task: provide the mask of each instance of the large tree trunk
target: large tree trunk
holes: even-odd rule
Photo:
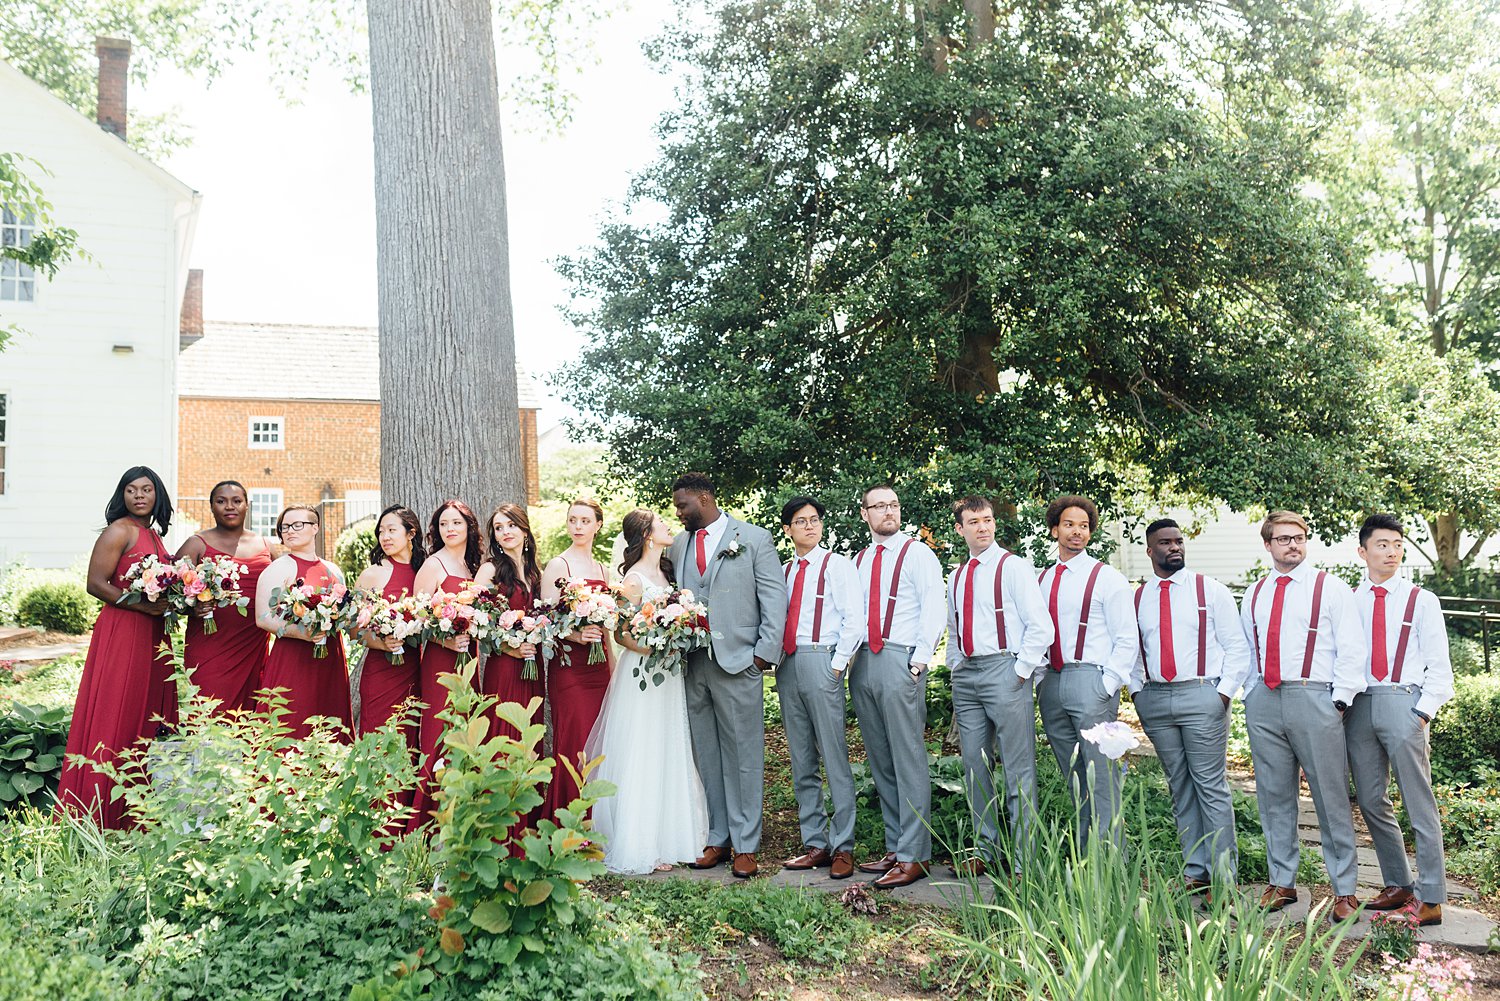
[[[1428,521],[1434,548],[1434,557],[1438,565],[1444,570],[1451,572],[1458,570],[1463,562],[1463,555],[1460,550],[1461,528],[1459,515],[1455,512],[1440,514]]]
[[[379,280],[382,493],[387,503],[405,503],[425,518],[446,496],[462,498],[483,516],[496,502],[526,503],[520,437],[498,85],[490,6],[486,0],[368,0]]]

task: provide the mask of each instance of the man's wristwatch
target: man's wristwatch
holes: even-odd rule
[[[1333,704],[1335,709],[1342,714],[1347,712],[1350,707],[1348,703],[1341,700],[1335,700]]]

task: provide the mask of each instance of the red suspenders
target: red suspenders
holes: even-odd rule
[[[1013,554],[1004,549],[995,570],[993,591],[998,647],[1001,652],[1006,651],[1007,639],[1004,617],[1003,592],[1003,570],[1005,563]],[[960,564],[953,577],[952,598],[956,620],[957,615],[960,580],[966,564]],[[973,586],[972,576],[969,587]]]
[[[1418,597],[1423,589],[1414,585],[1411,590],[1405,609],[1391,676],[1391,683],[1397,685],[1400,681],[1401,672],[1412,629]]]
[[[1097,579],[1103,567],[1102,561],[1096,563],[1088,578],[1083,596],[1081,611],[1074,652],[1074,662],[1082,662],[1093,593]]]
[[[900,581],[900,576],[905,557],[914,540],[908,538],[899,551],[892,576],[892,588],[887,600],[887,605],[882,627],[881,635],[883,639],[889,639]],[[863,558],[868,551],[867,547],[856,556],[856,568],[862,568]],[[874,583],[879,587],[879,581]]]
[[[811,642],[815,645],[820,642],[821,628],[821,621],[824,601],[827,567],[832,553],[825,553],[819,571],[817,580]],[[792,569],[798,559],[794,557],[786,566],[784,573],[785,579],[790,583],[792,575]]]
[[[1206,674],[1207,636],[1208,615],[1207,610],[1205,577],[1201,574],[1196,574],[1196,591],[1198,618],[1198,676],[1203,678]],[[1140,638],[1140,649],[1143,666],[1147,666],[1144,634],[1139,627],[1139,613],[1143,594],[1147,586],[1144,581],[1141,587],[1137,588],[1134,599],[1138,625],[1138,634]]]
[[[1328,573],[1319,570],[1314,585],[1312,606],[1309,619],[1308,633],[1304,651],[1304,659],[1301,677],[1305,680],[1309,678],[1315,649],[1320,618],[1323,588]],[[1264,584],[1269,576],[1258,581],[1251,595],[1251,616],[1255,639],[1255,654],[1260,660],[1260,634],[1256,613],[1259,595]]]

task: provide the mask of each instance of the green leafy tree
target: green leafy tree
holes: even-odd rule
[[[1350,299],[1359,295],[1359,267],[1305,187],[1306,133],[1278,126],[1298,87],[1278,74],[1277,46],[1308,56],[1318,43],[1283,6],[1177,5],[1169,22],[1158,5],[1073,2],[1009,8],[991,36],[983,4],[924,3],[914,20],[879,3],[785,2],[725,4],[711,33],[680,30],[659,41],[653,54],[685,75],[680,106],[661,122],[662,158],[635,180],[628,203],[592,251],[564,263],[595,345],[564,378],[586,435],[609,443],[618,474],[655,499],[684,467],[714,470],[728,494],[757,499],[765,518],[792,491],[816,490],[834,506],[834,532],[849,536],[857,487],[876,478],[895,478],[910,521],[945,527],[947,501],[960,491],[989,491],[1023,522],[1050,493],[1079,489],[1108,503],[1144,478],[1152,490],[1224,499],[1236,507],[1295,503],[1327,529],[1344,525],[1373,480],[1356,455],[1371,339]],[[1243,79],[1215,91],[1202,68],[1223,64],[1233,44],[1251,53]],[[1204,40],[1202,53],[1174,46],[1177,33]],[[1260,114],[1249,93],[1263,93],[1275,114]]]

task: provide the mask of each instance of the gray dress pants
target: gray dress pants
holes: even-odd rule
[[[1144,730],[1152,742],[1166,776],[1172,798],[1174,816],[1185,861],[1184,876],[1191,881],[1208,882],[1215,877],[1228,884],[1236,883],[1237,861],[1233,807],[1227,776],[1227,741],[1230,715],[1216,689],[1220,678],[1191,678],[1173,682],[1148,682],[1133,699]]]
[[[1118,823],[1124,768],[1123,761],[1112,761],[1092,743],[1079,737],[1081,732],[1103,722],[1116,720],[1120,694],[1107,695],[1100,665],[1067,662],[1060,671],[1046,669],[1036,691],[1043,726],[1059,766],[1072,793],[1077,813],[1077,843],[1081,850],[1094,829],[1101,829],[1122,851],[1124,847],[1123,823]]]
[[[855,798],[846,737],[845,683],[843,675],[832,671],[832,646],[802,647],[784,659],[776,672],[776,684],[789,751],[802,840],[807,847],[829,851],[852,850],[854,842]],[[824,800],[820,761],[826,776],[833,809],[831,826]]]
[[[727,673],[713,660],[708,650],[689,653],[684,669],[685,692],[694,759],[705,790],[709,817],[707,845],[733,847],[736,852],[756,853],[761,838],[764,782],[764,690],[761,670],[754,665],[737,674]]]
[[[994,774],[997,743],[1005,790],[1004,802],[1009,830],[1014,843],[1013,865],[1030,856],[1037,803],[1036,770],[1035,698],[1031,679],[1016,676],[1014,654],[1004,653],[970,658],[952,674],[953,705],[965,774],[965,782],[979,851],[986,853],[998,839],[998,811]]]
[[[930,807],[931,786],[925,739],[925,706],[926,670],[914,679],[908,669],[913,648],[887,643],[877,655],[863,643],[850,664],[849,692],[859,721],[867,757],[881,805],[886,849],[903,862],[928,862],[931,857]]]
[[[1322,854],[1335,896],[1354,895],[1357,881],[1354,834],[1348,796],[1348,771],[1344,726],[1333,704],[1330,684],[1295,680],[1284,681],[1273,690],[1257,678],[1249,684],[1245,697],[1246,722],[1252,750],[1258,809],[1267,846],[1270,882],[1281,887],[1294,887],[1300,855],[1297,822],[1300,771],[1306,774],[1319,821]]]
[[[1360,809],[1374,844],[1385,885],[1412,888],[1413,882],[1402,835],[1387,791],[1393,774],[1411,821],[1419,874],[1418,895],[1424,903],[1439,904],[1446,902],[1445,863],[1441,824],[1431,784],[1428,729],[1413,711],[1422,689],[1411,685],[1377,685],[1356,696],[1344,722],[1349,761]]]

